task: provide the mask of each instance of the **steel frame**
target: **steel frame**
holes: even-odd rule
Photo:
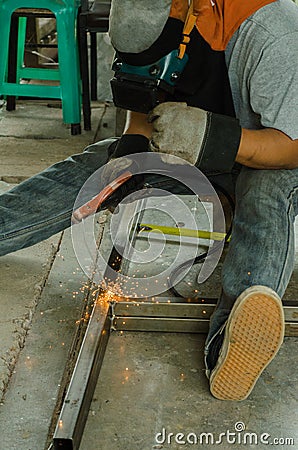
[[[204,333],[208,331],[210,317],[215,307],[217,299],[211,298],[190,299],[174,297],[141,298],[130,300],[124,297],[106,301],[104,295],[99,295],[93,307],[86,332],[58,420],[51,447],[55,450],[78,450],[80,445],[92,398],[97,382],[109,337],[111,331],[146,331],[196,333]],[[285,336],[298,336],[298,301],[288,301],[284,303],[285,325]],[[119,254],[113,247],[109,261],[110,266],[114,255],[119,270]],[[131,205],[127,205],[124,214],[132,214]],[[136,226],[134,223],[133,238],[137,235]],[[116,239],[122,240],[121,232]]]
[[[111,331],[147,331],[197,333],[206,333],[209,325],[209,319],[215,307],[215,299],[204,299],[190,302],[182,298],[158,297],[147,299],[142,298],[129,301],[125,298],[120,298],[116,301],[106,302],[100,296],[93,308],[85,336],[71,380],[58,421],[53,440],[53,450],[78,450],[81,440],[92,398],[97,382],[109,337]],[[298,336],[298,301],[295,306],[284,305],[286,336]]]

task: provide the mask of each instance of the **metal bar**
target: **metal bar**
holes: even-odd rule
[[[114,307],[115,314],[121,316],[133,316],[166,317],[197,318],[210,317],[215,307],[215,304],[206,299],[206,303],[188,302],[182,302],[180,298],[178,302],[173,302],[173,299],[158,299],[158,296],[154,302],[143,301],[142,299],[130,301],[117,301]],[[283,307],[285,319],[285,322],[298,322],[298,305],[293,307],[285,306]]]
[[[284,306],[284,312],[285,320],[289,322],[298,322],[298,304],[295,306]]]
[[[49,44],[33,43],[28,43],[30,42],[26,43],[26,48],[57,48],[57,44]]]
[[[207,333],[209,328],[209,319],[192,318],[194,319],[186,318],[174,318],[158,317],[116,316],[113,321],[113,328],[117,331],[150,331],[167,332],[200,333]],[[293,337],[298,336],[298,322],[285,322],[285,337]]]
[[[149,303],[156,304],[167,303],[167,304],[171,303],[172,304],[176,303],[185,304],[201,304],[199,305],[210,304],[215,305],[219,299],[216,297],[202,297],[198,298],[186,297],[176,297],[168,295],[168,296],[141,297],[136,298],[128,299],[128,297],[122,296],[117,296],[115,299],[119,305],[128,303],[129,304],[136,304],[140,303],[145,304]],[[296,306],[298,307],[298,301]]]
[[[114,303],[113,308],[114,315],[113,326],[117,331],[149,331],[172,332],[204,333],[208,331],[209,321],[211,315],[215,307],[216,299],[212,298],[198,299],[189,299],[165,297],[144,298],[130,300],[118,298]],[[285,326],[285,336],[298,336],[298,302],[291,302],[293,306],[284,306]]]
[[[199,319],[170,318],[158,317],[150,318],[146,317],[114,317],[113,326],[118,331],[143,331],[168,332],[199,333],[207,333],[209,328],[209,320]]]
[[[104,295],[98,297],[94,305],[71,379],[63,404],[52,441],[53,445],[53,450],[78,450],[81,441],[92,398],[98,379],[99,374],[109,337],[112,323],[112,305],[114,306],[114,301],[109,303]],[[108,263],[117,272],[120,268],[122,259],[122,255],[113,246]],[[123,248],[124,254],[127,249],[128,239],[119,228],[116,238],[116,243],[120,244],[124,242]],[[131,217],[130,214],[134,214],[136,204],[122,210],[121,219]]]
[[[90,74],[91,100],[93,101],[97,101],[97,48],[97,32],[92,32],[91,30],[90,35]]]
[[[296,322],[286,322],[285,325],[285,336],[288,337],[297,337],[298,335],[298,323]]]
[[[38,68],[23,67],[19,69],[19,75],[21,79],[36,79],[41,80],[58,81],[60,80],[60,76],[59,69],[39,68]]]
[[[85,27],[84,21],[82,19],[82,14],[78,14],[78,28],[79,38],[78,43],[80,62],[80,67],[82,83],[82,102],[84,122],[84,130],[91,130],[91,111],[90,92],[89,75],[88,56],[87,33]]]
[[[6,95],[33,97],[40,97],[40,85],[26,85],[26,93],[24,93],[24,85],[18,85],[6,82],[4,82],[1,87],[1,94]],[[47,98],[61,98],[61,86],[47,86]]]
[[[72,376],[58,421],[53,438],[53,442],[54,450],[77,450],[80,444],[91,401],[97,382],[110,333],[111,322],[110,315],[110,304],[103,298],[99,297],[93,309],[85,335]]]
[[[156,317],[177,318],[181,319],[185,318],[192,319],[194,318],[209,319],[216,306],[209,304],[176,303],[153,303],[115,302],[114,311],[116,316],[125,317],[143,317],[154,318]]]
[[[12,83],[16,83],[17,79],[17,69],[18,51],[19,29],[19,19],[13,14],[11,18],[11,24],[9,40],[9,51],[8,58],[7,77],[7,81]],[[12,111],[16,109],[16,99],[14,95],[7,95],[7,103],[6,107],[7,111]]]

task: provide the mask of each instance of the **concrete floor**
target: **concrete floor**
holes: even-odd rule
[[[210,448],[212,441],[201,435],[202,443],[193,444],[194,434],[213,433],[214,443],[224,449],[244,447],[242,432],[236,434],[237,444],[225,439],[216,443],[221,432],[234,432],[236,422],[244,422],[247,433],[255,433],[259,439],[263,433],[269,433],[268,442],[273,443],[274,438],[295,439],[295,445],[273,445],[278,449],[298,448],[298,418],[297,337],[287,338],[278,355],[262,375],[249,399],[243,402],[221,402],[211,397],[203,369],[203,355],[204,335],[169,333],[113,332],[110,339],[81,445],[81,450],[142,450],[174,448]],[[74,334],[90,289],[82,288],[89,282],[80,268],[73,251],[69,232],[64,232],[34,247],[0,258],[1,311],[0,344],[0,450],[40,450],[45,448],[52,415],[63,379],[64,370]],[[114,108],[93,104],[93,131],[77,137],[69,135],[69,130],[61,123],[61,111],[56,108],[48,108],[44,102],[26,102],[20,104],[16,112],[8,114],[4,108],[0,112],[0,147],[1,151],[0,188],[4,190],[62,158],[82,150],[88,143],[115,134]],[[219,269],[205,287],[205,292],[215,296],[219,289]],[[298,272],[297,267],[287,293],[288,298],[297,298]],[[253,439],[250,448],[267,448],[266,443],[255,444]],[[106,216],[102,215],[98,232],[102,233]],[[190,443],[175,444],[175,437],[180,441],[189,437]]]

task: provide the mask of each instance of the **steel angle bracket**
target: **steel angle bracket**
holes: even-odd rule
[[[76,363],[58,420],[51,447],[55,450],[78,450],[87,418],[95,387],[97,383],[98,378],[109,337],[111,325],[110,304],[99,297],[94,305]]]

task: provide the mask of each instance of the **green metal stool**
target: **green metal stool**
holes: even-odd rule
[[[65,123],[71,124],[71,135],[81,134],[81,86],[77,36],[77,18],[79,5],[77,0],[0,0],[0,34],[1,38],[0,55],[0,95],[7,96],[16,96],[61,99],[62,105],[63,119]],[[38,17],[38,10],[48,10],[56,19],[58,46],[58,69],[49,68],[32,68],[23,66],[26,29],[26,17],[33,9]],[[20,84],[21,79],[46,80],[58,80],[60,85],[30,84]],[[16,53],[16,62],[13,77],[11,75],[10,53],[12,45],[17,46]],[[13,42],[11,35],[11,27],[14,20],[17,20],[17,42]]]

